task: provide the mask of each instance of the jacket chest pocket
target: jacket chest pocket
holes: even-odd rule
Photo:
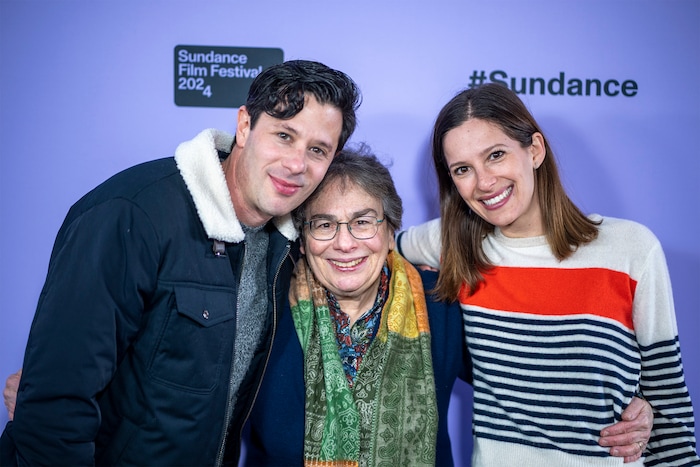
[[[160,335],[149,365],[151,377],[165,384],[196,392],[209,392],[215,388],[217,384],[227,384],[222,378],[228,378],[228,365],[231,360],[235,327],[236,297],[231,291],[209,290],[191,287],[174,287],[174,299],[166,318],[163,323]]]

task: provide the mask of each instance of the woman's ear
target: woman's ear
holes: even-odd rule
[[[539,168],[544,161],[546,156],[546,149],[543,135],[539,132],[535,132],[532,136],[532,143],[529,148],[529,151],[531,156],[534,169]]]

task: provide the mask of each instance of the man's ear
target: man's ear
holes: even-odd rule
[[[251,119],[250,115],[247,110],[247,109],[244,105],[239,108],[237,116],[236,139],[236,144],[239,146],[245,146],[246,141],[251,128]]]

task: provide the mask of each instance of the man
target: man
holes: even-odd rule
[[[333,158],[354,131],[360,98],[358,88],[347,75],[315,62],[291,61],[267,69],[253,81],[246,104],[239,109],[235,137],[210,129],[178,147],[173,157],[141,164],[112,177],[79,200],[69,212],[57,236],[28,341],[14,419],[3,431],[0,464],[121,465],[236,465],[239,455],[241,431],[259,385],[276,328],[281,301],[286,299],[298,238],[289,214],[318,186]]]

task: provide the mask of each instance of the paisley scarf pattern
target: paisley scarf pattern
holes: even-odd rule
[[[434,466],[437,423],[437,410],[432,363],[429,326],[423,286],[418,272],[397,253],[391,252],[387,259],[391,274],[389,294],[383,309],[379,329],[363,360],[354,387],[349,387],[339,355],[334,326],[330,317],[326,291],[314,278],[304,258],[299,259],[290,288],[290,303],[296,330],[303,350],[306,393],[304,454],[306,466],[357,466],[366,467],[404,465],[419,466]]]
[[[327,298],[332,321],[334,323],[340,358],[350,387],[353,385],[367,349],[373,340],[381,317],[381,311],[388,295],[389,283],[389,268],[385,265],[381,271],[379,289],[373,306],[352,324],[350,324],[350,317],[341,310],[340,305],[332,292],[327,291]]]

